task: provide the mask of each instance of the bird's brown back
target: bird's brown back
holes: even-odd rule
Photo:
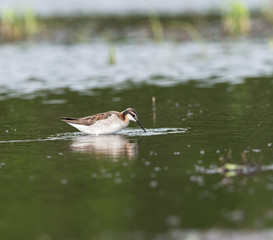
[[[110,111],[108,112],[100,113],[98,114],[85,117],[79,118],[72,118],[66,117],[62,118],[62,121],[69,123],[79,124],[88,126],[92,125],[96,122],[102,120],[104,120],[108,118],[113,115],[118,115],[116,116],[120,117],[120,113],[116,111]]]

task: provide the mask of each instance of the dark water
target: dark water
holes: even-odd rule
[[[85,91],[84,95],[80,92],[63,89],[57,93],[53,91],[42,91],[29,99],[18,97],[4,97],[0,102],[1,115],[0,120],[0,203],[1,207],[0,230],[2,239],[189,239],[191,235],[186,232],[194,228],[197,233],[212,229],[227,230],[264,231],[273,227],[273,178],[272,174],[273,142],[273,79],[269,78],[248,78],[237,84],[225,83],[216,83],[209,86],[197,81],[191,81],[167,87],[141,85],[119,90],[108,89]],[[148,131],[145,135],[136,124],[131,123],[128,129],[117,135],[93,137],[80,134],[73,128],[60,121],[61,116],[73,116],[78,117],[109,110],[123,110],[128,107],[133,107],[138,111],[140,121]],[[226,163],[233,164],[242,162],[255,164],[251,174],[233,171],[231,175],[221,174],[219,168]],[[152,107],[152,95],[156,100],[156,111]]]

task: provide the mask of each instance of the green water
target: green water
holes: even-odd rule
[[[204,230],[214,228],[235,230],[240,229],[261,230],[273,227],[273,194],[273,183],[272,170],[257,171],[250,175],[237,175],[229,178],[217,173],[207,174],[197,171],[197,167],[211,168],[219,167],[225,163],[239,163],[245,160],[263,167],[272,164],[273,151],[273,82],[271,78],[263,79],[247,79],[241,84],[234,85],[226,83],[207,86],[200,82],[189,82],[174,87],[132,86],[126,90],[91,90],[89,95],[65,89],[57,94],[53,92],[41,92],[41,97],[2,98],[0,105],[1,112],[0,121],[0,230],[2,239],[39,239],[43,240],[58,239],[151,239],[175,229],[184,230],[191,229]],[[148,131],[147,135],[143,134],[136,123],[130,123],[128,133],[134,133],[95,139],[76,133],[75,129],[59,120],[64,116],[79,117],[109,110],[123,110],[128,107],[134,107],[138,112],[141,123]],[[166,134],[163,128],[184,129],[180,132]],[[152,111],[152,95],[156,100],[156,111]],[[156,132],[163,134],[152,135]]]

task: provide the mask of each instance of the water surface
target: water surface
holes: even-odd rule
[[[89,43],[67,45],[49,44],[32,44],[6,45],[0,46],[0,61],[1,67],[0,72],[2,80],[0,84],[0,97],[13,96],[28,94],[27,98],[37,95],[42,95],[44,90],[53,90],[61,94],[64,88],[90,95],[94,95],[96,89],[112,88],[117,89],[129,89],[144,84],[160,86],[172,86],[192,80],[197,80],[200,84],[209,85],[223,82],[229,82],[234,84],[241,83],[245,78],[264,77],[272,76],[273,55],[267,40],[259,39],[203,43],[193,42],[179,43],[167,42],[159,44],[142,39],[134,41],[123,42],[114,44],[99,40]],[[113,44],[115,51],[116,64],[109,64],[109,50]],[[66,99],[44,100],[48,104],[62,104]]]
[[[119,58],[116,65],[108,66],[106,54],[93,58],[84,51],[93,45],[57,46],[43,46],[21,49],[17,46],[1,46],[1,63],[6,59],[5,67],[1,68],[0,135],[0,201],[2,208],[0,219],[1,236],[5,239],[177,239],[193,237],[199,239],[203,236],[220,236],[228,240],[233,233],[245,240],[250,235],[265,239],[272,237],[273,209],[272,147],[273,143],[273,103],[272,56],[263,42],[250,42],[256,48],[248,52],[240,43],[233,45],[232,51],[223,58],[219,58],[220,45],[208,44],[207,55],[200,57],[191,46],[146,45],[139,48],[131,45],[118,46]],[[123,110],[133,106],[138,112],[140,121],[147,130],[145,134],[135,122],[118,134],[106,136],[90,136],[82,134],[60,120],[62,116],[80,117],[109,110]],[[237,170],[242,166],[258,166],[249,172]],[[221,171],[224,167],[232,170],[231,174]],[[104,49],[100,46],[93,52],[102,53]],[[133,52],[137,56],[130,58],[126,55]],[[151,106],[154,95],[156,106]],[[234,47],[239,45],[241,50],[236,51]]]

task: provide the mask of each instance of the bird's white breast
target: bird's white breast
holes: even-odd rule
[[[106,119],[96,121],[95,123],[89,126],[85,125],[76,124],[72,123],[68,123],[72,126],[76,128],[82,132],[89,134],[93,134],[97,135],[102,134],[111,134],[115,133],[128,126],[129,122],[130,121],[125,122],[120,119],[117,115],[113,114],[113,115]]]

